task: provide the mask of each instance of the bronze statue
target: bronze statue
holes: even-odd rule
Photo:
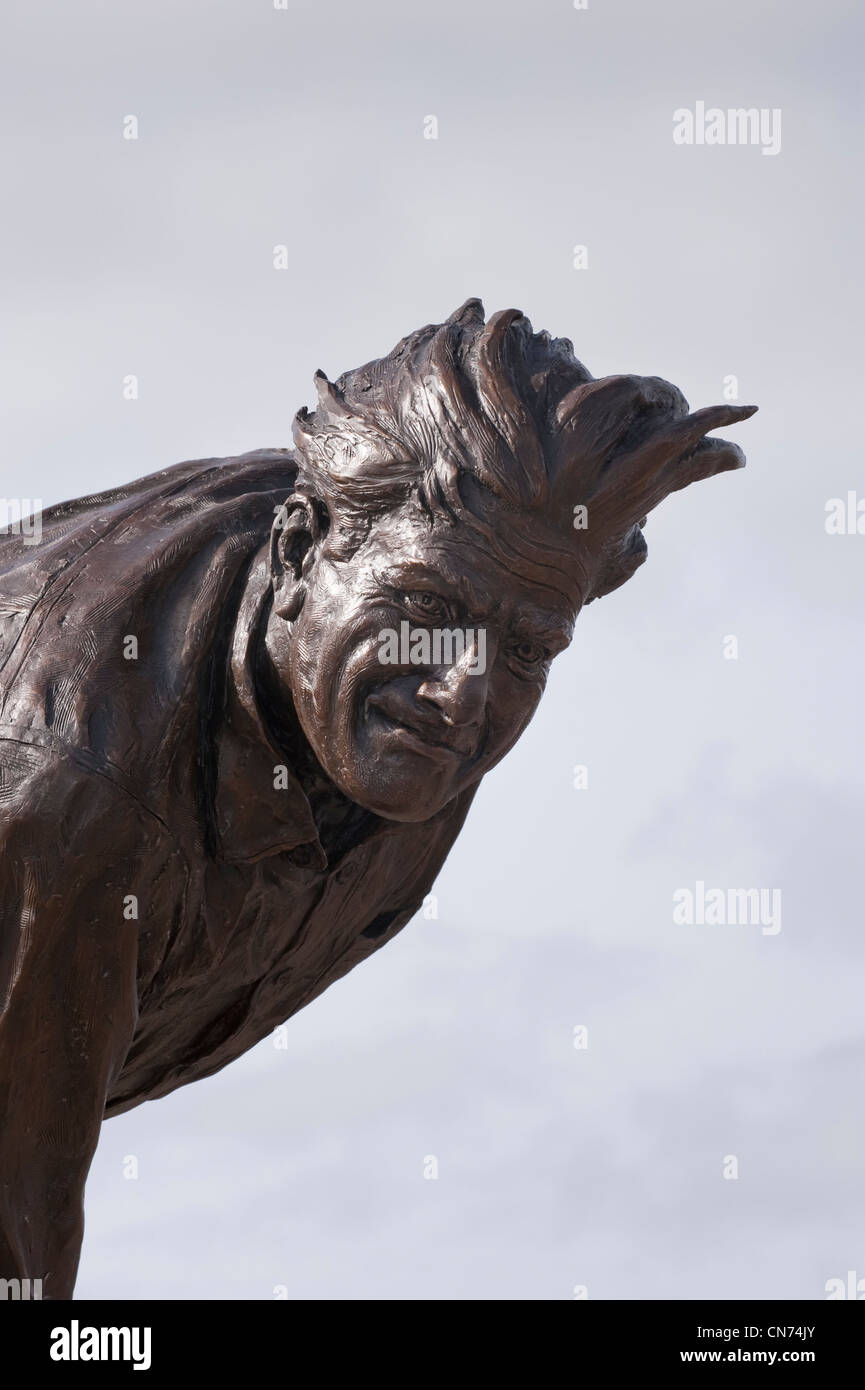
[[[540,333],[515,309],[485,316],[474,298],[445,321],[410,334],[388,355],[331,381],[317,372],[318,408],[294,419],[294,447],[180,464],[113,491],[53,507],[44,514],[41,544],[6,533],[0,547],[0,1278],[42,1278],[45,1297],[71,1297],[82,1239],[82,1193],[102,1120],[222,1068],[394,937],[420,907],[461,827],[480,779],[512,746],[535,712],[553,656],[569,644],[580,607],[620,586],[645,559],[645,515],[674,490],[745,463],[740,448],[705,433],[748,418],[755,408],[722,405],[690,414],[681,392],[660,378],[590,376],[566,340]]]

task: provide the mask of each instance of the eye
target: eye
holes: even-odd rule
[[[547,659],[549,655],[545,647],[537,643],[524,639],[511,645],[510,654],[522,667],[531,667],[536,666]]]
[[[436,593],[429,591],[415,591],[405,594],[404,599],[407,607],[417,616],[426,621],[446,621],[449,616],[448,607],[445,601]]]

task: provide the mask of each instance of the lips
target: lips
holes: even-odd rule
[[[366,704],[367,716],[371,715],[390,730],[402,745],[428,756],[440,759],[466,758],[473,752],[476,742],[476,736],[449,726],[440,719],[426,720],[407,710],[402,700],[384,691],[368,696]]]

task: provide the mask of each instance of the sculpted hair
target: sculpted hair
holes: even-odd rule
[[[295,493],[325,504],[333,553],[350,556],[368,533],[376,515],[412,500],[430,517],[476,518],[478,486],[496,498],[512,526],[532,512],[579,555],[579,570],[588,576],[585,603],[610,592],[630,577],[647,554],[642,529],[648,512],[669,493],[694,481],[745,464],[737,445],[703,438],[707,431],[749,417],[755,407],[718,406],[689,416],[687,401],[676,387],[656,377],[613,376],[595,380],[574,355],[571,341],[536,332],[518,309],[501,310],[486,322],[482,302],[470,298],[442,324],[430,324],[403,338],[388,355],[345,373],[334,382],[316,372],[317,410],[300,409],[292,427],[299,465]],[[586,508],[586,529],[574,529],[576,507]]]

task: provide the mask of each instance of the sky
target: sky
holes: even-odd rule
[[[288,444],[294,411],[314,402],[313,371],[336,377],[477,294],[488,311],[517,306],[540,328],[568,338],[593,375],[638,372],[675,381],[695,408],[733,398],[760,413],[725,433],[745,448],[749,466],[673,495],[648,520],[649,560],[626,586],[584,610],[532,723],[509,757],[485,779],[427,907],[387,946],[260,1045],[217,1075],[106,1123],[89,1179],[78,1297],[257,1299],[824,1299],[827,1280],[865,1271],[862,973],[862,535],[827,532],[827,503],[865,496],[861,448],[861,21],[848,0],[730,0],[721,7],[676,0],[534,0],[444,0],[428,5],[163,0],[35,6],[11,2],[0,86],[3,216],[2,496],[51,503],[117,485],[177,462]],[[780,892],[774,925],[675,921],[674,894],[698,886]],[[753,107],[775,120],[776,143],[675,143],[676,114]]]

